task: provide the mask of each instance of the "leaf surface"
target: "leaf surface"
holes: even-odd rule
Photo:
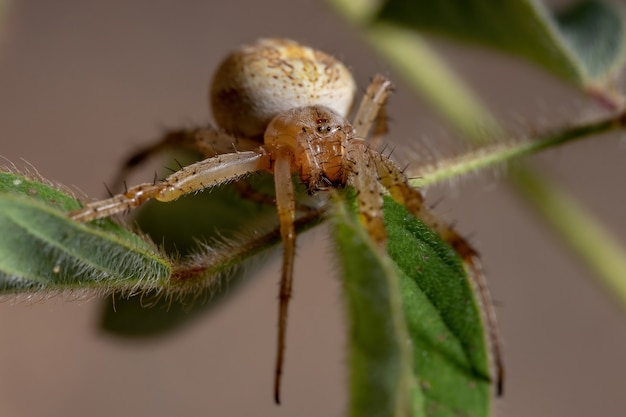
[[[533,62],[561,78],[585,87],[608,86],[625,62],[626,26],[623,10],[608,2],[589,0],[577,2],[568,8],[553,14],[538,1],[526,0],[510,0],[498,2],[487,2],[480,0],[459,0],[419,1],[387,0],[378,15],[378,20],[396,24],[423,32],[430,32],[454,38],[458,40],[472,42],[520,56]]]
[[[170,275],[170,264],[152,245],[131,232],[109,220],[101,220],[88,225],[75,222],[67,217],[66,212],[81,206],[74,198],[47,183],[14,173],[0,172],[0,228],[2,235],[0,242],[0,291],[6,293],[37,291],[84,289],[118,290],[130,293],[136,289],[156,288],[164,286]]]
[[[432,416],[488,416],[491,406],[488,345],[486,341],[485,329],[470,279],[456,253],[403,207],[388,199],[385,203],[385,220],[388,232],[388,258],[373,247],[345,201],[338,203],[335,232],[345,288],[350,332],[351,394],[351,416],[427,415]]]

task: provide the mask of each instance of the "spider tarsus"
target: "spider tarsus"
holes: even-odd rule
[[[280,386],[281,380],[280,375],[277,375],[276,378],[275,386],[274,391],[274,400],[277,405],[279,405],[281,404],[280,397]]]

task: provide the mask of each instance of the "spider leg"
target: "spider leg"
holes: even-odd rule
[[[277,147],[275,152],[274,169],[276,196],[276,202],[280,223],[280,232],[284,247],[282,271],[279,298],[280,304],[279,308],[277,356],[275,368],[274,394],[276,403],[280,404],[280,388],[286,341],[287,312],[292,290],[293,269],[295,253],[296,237],[294,224],[295,218],[295,201],[291,167],[293,159],[293,154],[291,149],[284,147]]]
[[[174,200],[184,194],[195,192],[223,183],[236,180],[252,172],[271,169],[270,155],[261,148],[257,151],[239,152],[215,156],[185,167],[158,183],[145,183],[129,188],[126,192],[114,196],[108,199],[92,202],[82,208],[68,213],[71,218],[78,221],[85,222],[105,217],[131,209],[140,205],[150,199],[154,199],[165,202]]]
[[[165,150],[175,148],[181,148],[198,151],[206,158],[220,154],[231,153],[234,149],[243,150],[251,150],[258,146],[258,143],[249,139],[241,138],[237,138],[214,128],[211,125],[205,128],[187,129],[179,129],[166,131],[159,139],[152,143],[137,150],[127,158],[118,171],[113,182],[115,189],[119,189],[120,186],[132,171],[151,157]]]
[[[381,75],[377,74],[368,87],[360,104],[352,124],[355,129],[355,136],[358,138],[365,138],[373,127],[373,131],[369,140],[373,147],[378,147],[382,138],[387,132],[387,120],[386,103],[393,87],[390,81]]]
[[[373,127],[368,140],[372,148],[381,148],[382,146],[384,137],[386,136],[389,130],[388,127],[388,120],[386,102],[380,108],[373,123]]]
[[[353,164],[348,180],[348,184],[355,188],[357,192],[357,201],[360,220],[365,227],[371,237],[380,247],[384,247],[387,237],[386,231],[383,219],[383,199],[382,201],[383,188],[377,178],[367,174],[374,169],[368,145],[363,141],[355,139],[351,142],[352,146],[349,148],[347,161]]]
[[[433,213],[429,211],[424,203],[423,196],[415,189],[410,186],[406,177],[398,167],[388,158],[368,148],[367,152],[371,161],[375,166],[380,181],[389,192],[394,200],[405,206],[418,218],[434,231],[457,252],[466,266],[480,300],[486,321],[496,375],[496,388],[498,395],[502,394],[503,387],[504,371],[502,356],[501,342],[497,330],[497,323],[494,308],[485,278],[482,269],[477,251],[459,234],[449,225],[439,220]]]

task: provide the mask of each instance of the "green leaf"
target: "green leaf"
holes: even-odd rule
[[[335,218],[337,247],[341,263],[346,296],[350,330],[351,374],[351,415],[365,416],[374,415],[489,416],[491,403],[488,353],[484,326],[471,282],[459,258],[453,250],[396,202],[385,199],[385,220],[389,236],[388,257],[372,246],[369,238],[354,216],[353,208],[343,201],[338,202]]]
[[[419,1],[387,0],[378,15],[378,20],[397,24],[424,32],[430,32],[452,37],[459,40],[473,42],[520,56],[532,61],[565,80],[587,87],[602,85],[609,83],[624,63],[624,51],[626,36],[624,14],[615,5],[605,2],[589,0],[580,2],[553,16],[539,1],[523,0],[510,0],[498,2],[487,2],[480,0],[455,0]]]
[[[130,292],[138,288],[145,289],[163,287],[169,278],[170,265],[151,244],[108,220],[99,221],[88,225],[76,223],[67,217],[66,211],[79,207],[79,203],[69,195],[42,181],[14,173],[0,172],[0,228],[2,235],[0,242],[0,291],[6,293],[57,290],[83,289],[118,290]]]
[[[580,62],[584,78],[588,84],[616,76],[623,67],[625,56],[626,27],[624,8],[617,8],[617,3],[611,3],[604,1],[582,1],[555,15],[555,21],[559,33],[568,47],[573,51]]]
[[[341,262],[349,325],[351,403],[350,416],[409,416],[423,413],[424,400],[416,387],[407,326],[405,321],[401,296],[399,273],[390,260],[377,250],[356,218],[350,204],[337,199],[335,220],[335,237],[337,244],[337,252]]]
[[[387,249],[391,258],[402,272],[402,292],[409,331],[414,344],[415,373],[419,373],[420,385],[427,399],[427,409],[430,415],[446,416],[459,414],[480,416],[489,415],[491,399],[491,381],[489,369],[489,354],[486,329],[471,279],[468,275],[459,256],[429,228],[408,213],[406,209],[387,198],[385,206],[385,217],[389,240]]]

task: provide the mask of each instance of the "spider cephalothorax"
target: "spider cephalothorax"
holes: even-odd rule
[[[280,296],[278,345],[275,378],[275,398],[278,403],[285,345],[287,306],[291,295],[296,236],[294,226],[296,211],[293,178],[295,173],[311,192],[348,185],[356,190],[359,216],[370,237],[381,250],[385,249],[387,235],[383,219],[383,193],[388,192],[393,199],[405,206],[454,248],[474,275],[486,311],[499,384],[502,374],[499,346],[495,331],[495,320],[483,282],[476,252],[456,231],[433,215],[424,205],[421,194],[410,186],[403,172],[389,157],[374,150],[365,140],[373,126],[376,134],[385,133],[384,107],[392,85],[385,77],[378,75],[373,78],[351,123],[344,118],[353,101],[354,81],[344,65],[327,55],[287,40],[270,39],[245,47],[229,56],[220,68],[213,83],[211,96],[215,117],[221,129],[212,127],[168,132],[157,144],[146,148],[128,160],[130,166],[165,145],[185,145],[203,152],[206,159],[184,167],[160,182],[140,184],[108,199],[90,203],[69,215],[77,221],[89,221],[119,213],[138,206],[147,200],[172,201],[182,195],[195,192],[244,177],[252,172],[267,171],[274,175],[280,233],[284,246]],[[259,143],[259,135],[263,135],[263,144]]]
[[[311,106],[292,109],[277,115],[267,127],[264,137],[265,147],[278,146],[287,146],[294,150],[292,171],[298,173],[303,183],[307,185],[309,192],[313,192],[333,187],[345,185],[350,162],[346,160],[345,152],[353,138],[353,128],[344,118],[335,113],[331,109],[321,106]]]

